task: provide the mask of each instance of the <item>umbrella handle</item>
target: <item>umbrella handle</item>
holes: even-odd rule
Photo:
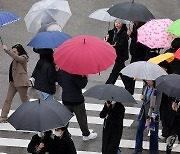
[[[0,37],[1,45],[3,45],[3,42],[1,36]]]

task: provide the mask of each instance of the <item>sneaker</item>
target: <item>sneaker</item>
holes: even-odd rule
[[[163,134],[160,134],[158,135],[159,139],[165,140],[167,138],[161,135]]]
[[[83,141],[86,141],[94,139],[97,137],[97,133],[93,132],[90,132],[89,136],[83,136]]]
[[[172,135],[168,137],[166,141],[167,145],[168,150],[169,149],[173,149],[172,148],[178,136],[176,135]]]
[[[4,118],[0,117],[0,123],[5,123],[7,119],[8,118]]]

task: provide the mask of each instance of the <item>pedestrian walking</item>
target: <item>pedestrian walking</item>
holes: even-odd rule
[[[172,107],[173,111],[177,114],[173,115],[175,114],[171,115],[174,116],[170,119],[172,119],[171,123],[170,132],[168,137],[166,141],[167,143],[166,150],[166,154],[171,154],[172,149],[174,144],[176,141],[180,141],[180,109],[179,105],[180,107],[180,103],[179,99],[175,98],[174,97],[171,103],[172,103]]]
[[[114,28],[111,30],[109,30],[107,36],[106,35],[105,40],[109,43],[115,48],[117,57],[111,73],[110,73],[109,77],[106,82],[106,84],[115,84],[116,81],[119,75],[120,75],[126,89],[126,76],[122,75],[120,72],[125,66],[125,61],[128,60],[129,56],[128,49],[128,43],[127,28],[125,24],[121,23],[121,21],[120,19],[116,19],[114,23]]]
[[[143,102],[138,118],[139,123],[137,127],[136,136],[135,149],[134,154],[138,154],[142,153],[143,147],[143,134],[146,127],[149,131],[150,129],[150,142],[149,146],[150,154],[157,154],[158,152],[158,140],[159,122],[159,108],[160,106],[162,93],[157,90],[154,88],[155,84],[154,81],[148,80],[146,80],[142,92],[142,100]]]
[[[67,129],[67,127],[63,127],[59,128],[56,128],[55,131],[55,135],[53,140],[51,149],[49,154],[77,154],[75,146],[70,134]]]
[[[134,21],[133,22],[133,28],[132,30],[128,29],[127,32],[128,35],[131,39],[130,48],[130,52],[131,58],[130,63],[136,62],[139,61],[146,61],[146,53],[149,52],[149,48],[146,46],[138,42],[137,41],[137,29],[143,25],[144,24],[145,24],[144,22]],[[127,79],[128,81],[127,89],[132,95],[134,94],[135,80],[133,78],[129,78]]]
[[[86,86],[88,81],[87,76],[83,76],[74,74],[71,74],[65,71],[61,70],[59,70],[58,73],[58,82],[59,84],[62,88],[62,103],[73,113],[75,113],[78,123],[82,132],[84,142],[85,141],[92,139],[94,139],[97,137],[97,133],[93,132],[90,132],[88,128],[87,117],[84,100],[84,96],[82,94],[82,89]]]
[[[107,101],[104,106],[101,112],[100,113],[100,118],[103,118],[104,120],[103,128],[102,143],[102,154],[116,154],[119,152],[120,152],[119,146],[123,131],[123,122],[125,110],[124,106],[119,102],[114,103],[114,102]]]
[[[41,132],[36,133],[38,134],[33,135],[31,140],[29,144],[28,145],[27,150],[29,153],[36,154],[49,154],[51,147],[53,143],[53,138],[51,137],[52,133],[52,132],[50,129],[49,131]]]
[[[33,88],[40,91],[43,99],[46,100],[53,100],[54,95],[56,91],[56,82],[58,77],[56,76],[58,75],[55,67],[53,55],[53,50],[51,49],[36,49],[36,52],[38,52],[40,56],[40,58],[38,61],[32,74],[32,78],[34,78],[34,84]]]
[[[5,45],[2,46],[3,50],[13,59],[10,65],[9,70],[9,86],[7,94],[6,99],[3,106],[0,119],[0,123],[3,122],[5,122],[7,118],[11,107],[12,101],[16,93],[18,92],[22,103],[27,102],[29,99],[27,93],[28,87],[31,86],[28,76],[27,67],[27,63],[29,58],[26,51],[25,50],[21,44],[17,44],[12,47],[12,51],[8,50],[7,46]]]

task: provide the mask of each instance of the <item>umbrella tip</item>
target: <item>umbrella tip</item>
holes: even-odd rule
[[[84,45],[85,43],[85,38],[84,40]]]

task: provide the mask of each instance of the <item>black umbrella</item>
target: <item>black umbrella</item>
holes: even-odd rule
[[[143,5],[142,4],[134,3],[134,1],[130,2],[124,2],[116,4],[109,8],[109,10],[107,11],[110,15],[118,18],[127,20],[132,21],[137,21],[146,22],[150,20],[150,19],[154,19],[154,17],[152,13]]]
[[[180,75],[176,74],[168,74],[170,75],[165,75],[161,76],[156,79],[156,88],[162,92],[169,96],[174,97],[180,98]]]
[[[44,131],[59,127],[63,127],[66,126],[66,125],[73,116],[73,115],[65,106],[58,102],[53,100],[49,101],[41,100],[35,100],[37,101],[33,101],[24,103],[17,108],[17,109],[7,120],[16,130],[20,130],[37,131],[41,132]]]
[[[132,96],[127,90],[122,87],[116,86],[117,85],[107,84],[100,84],[102,85],[97,85],[92,87],[82,94],[86,97],[90,97],[95,98],[101,100],[106,100],[119,102],[124,103],[136,103],[135,99]]]

